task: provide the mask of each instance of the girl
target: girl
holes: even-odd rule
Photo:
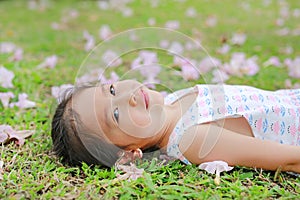
[[[268,170],[275,170],[280,167],[282,171],[291,171],[300,173],[300,90],[292,90],[266,91],[247,86],[213,85],[201,85],[177,91],[164,98],[161,93],[149,89],[138,82],[130,80],[126,80],[112,84],[90,87],[83,87],[75,89],[66,96],[58,106],[52,122],[52,137],[55,151],[58,156],[62,157],[64,162],[74,165],[84,162],[88,164],[101,164],[109,167],[114,165],[123,156],[139,157],[141,151],[160,149],[166,152],[169,156],[179,159],[187,164],[198,164],[218,160],[222,160],[233,166],[241,166],[262,168]]]

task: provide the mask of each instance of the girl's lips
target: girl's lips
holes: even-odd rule
[[[141,92],[145,103],[146,109],[148,109],[149,103],[149,97],[147,93],[143,90],[141,88]]]

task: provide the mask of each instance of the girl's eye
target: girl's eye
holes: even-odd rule
[[[115,96],[115,89],[113,85],[110,85],[110,93]]]
[[[113,113],[114,117],[117,122],[119,121],[119,113],[118,108],[116,108]]]

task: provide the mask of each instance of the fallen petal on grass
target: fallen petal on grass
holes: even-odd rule
[[[17,102],[12,103],[11,102],[10,107],[18,106],[16,107],[23,108],[32,108],[36,106],[36,103],[32,101],[28,100],[27,99],[28,95],[26,93],[22,93],[18,95],[18,97],[19,101]]]
[[[7,92],[5,93],[0,93],[0,100],[4,108],[7,108],[9,106],[9,102],[11,98],[14,98],[14,94],[11,92]]]
[[[11,141],[15,141],[16,144],[20,146],[21,146],[25,143],[25,139],[29,137],[34,134],[34,131],[32,130],[14,130],[11,126],[7,125],[0,125],[0,144],[4,144]]]
[[[4,66],[0,66],[0,86],[4,87],[5,88],[13,88],[14,86],[12,82],[12,81],[14,77],[15,76],[13,72],[5,68]]]
[[[220,173],[225,171],[229,171],[233,169],[234,168],[227,165],[229,164],[223,161],[213,161],[211,162],[206,162],[199,165],[198,168],[206,171],[211,174],[215,174],[216,176],[214,180],[216,185],[219,185],[220,183]]]

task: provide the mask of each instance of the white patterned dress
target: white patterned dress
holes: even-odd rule
[[[264,140],[272,140],[284,144],[295,145],[300,146],[300,89],[289,90],[267,91],[248,86],[232,85],[197,85],[194,87],[180,90],[165,97],[165,104],[171,104],[182,97],[192,92],[198,91],[198,95],[195,101],[183,115],[177,123],[169,139],[167,147],[167,154],[172,157],[179,159],[188,165],[190,163],[182,154],[179,149],[179,143],[184,133],[189,127],[226,118],[244,117],[248,122],[255,137]]]

